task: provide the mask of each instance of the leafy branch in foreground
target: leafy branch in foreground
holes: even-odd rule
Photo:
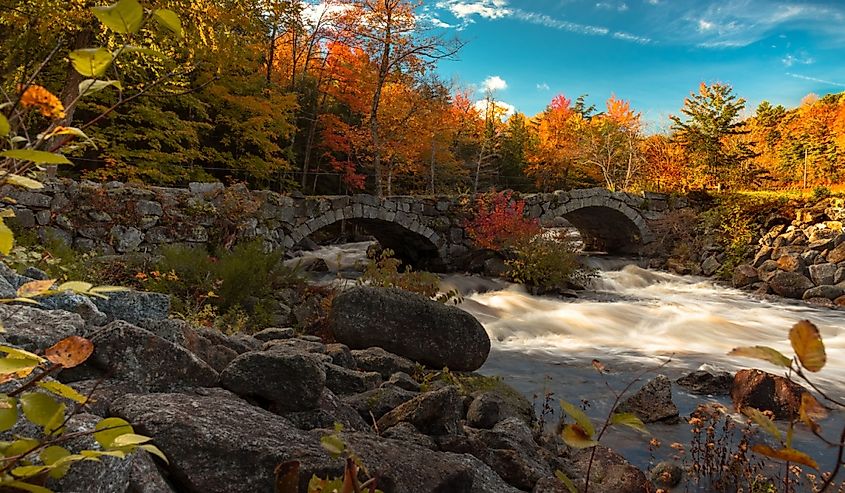
[[[817,492],[824,492],[832,485],[841,470],[845,453],[845,426],[837,440],[826,438],[815,418],[820,405],[816,398],[809,392],[803,392],[797,418],[790,421],[789,428],[785,437],[771,419],[757,409],[747,409],[743,411],[765,432],[779,443],[778,449],[764,444],[753,445],[752,450],[757,454],[790,464],[799,464],[818,470],[819,466],[816,460],[807,453],[797,450],[792,445],[793,429],[797,422],[803,423],[813,434],[827,445],[838,449],[837,458],[833,470],[823,475],[824,480]],[[787,370],[787,376],[792,382],[792,375],[796,375],[800,380],[806,383],[825,401],[836,408],[845,409],[845,403],[824,392],[809,378],[805,371],[816,373],[821,371],[826,365],[827,357],[822,337],[817,327],[805,319],[795,324],[789,332],[789,338],[794,355],[791,359],[774,348],[764,346],[742,347],[733,349],[728,355],[747,357],[765,361]]]

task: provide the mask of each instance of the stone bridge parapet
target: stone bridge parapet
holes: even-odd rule
[[[168,244],[208,245],[231,244],[246,239],[261,238],[272,248],[291,248],[325,228],[357,224],[408,261],[440,269],[458,268],[474,249],[463,227],[472,214],[472,201],[470,196],[443,196],[431,197],[401,196],[381,198],[369,195],[307,197],[295,194],[284,195],[269,191],[252,191],[241,185],[224,187],[220,184],[193,183],[187,188],[148,187],[114,182],[104,184],[61,180],[47,183],[44,189],[31,191],[5,186],[0,191],[0,196],[15,211],[20,227],[37,232],[42,239],[53,237],[84,251],[95,250],[106,254],[151,251]],[[658,194],[635,195],[595,188],[520,196],[526,201],[525,214],[549,227],[565,219],[580,231],[588,247],[614,252],[637,253],[655,239],[650,224],[671,209],[686,206],[685,201]]]

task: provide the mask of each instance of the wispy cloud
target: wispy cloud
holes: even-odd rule
[[[804,52],[800,52],[796,54],[788,54],[782,59],[782,63],[787,67],[791,67],[796,64],[801,65],[810,65],[815,63],[815,59]]]
[[[543,83],[538,83],[536,86],[537,90],[542,91],[550,91],[550,86],[545,82],[541,82]]]
[[[651,38],[632,34],[620,31],[612,31],[608,27],[578,23],[554,17],[548,14],[511,7],[507,0],[440,0],[435,4],[436,8],[447,11],[463,23],[463,27],[477,19],[496,20],[506,18],[516,19],[528,23],[552,29],[593,36],[611,36],[618,40],[643,44],[652,42]],[[630,9],[626,2],[598,2],[596,8],[610,8],[622,12]]]
[[[845,87],[845,83],[836,82],[828,80],[813,77],[787,72],[786,75],[797,79],[828,85],[838,87]]]

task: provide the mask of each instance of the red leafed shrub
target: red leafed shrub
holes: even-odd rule
[[[539,220],[524,218],[525,201],[520,199],[513,199],[511,190],[483,195],[476,200],[474,217],[465,224],[466,232],[478,247],[499,251],[510,249],[516,245],[523,244],[541,232]]]

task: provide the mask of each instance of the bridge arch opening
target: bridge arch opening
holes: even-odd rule
[[[602,197],[592,197],[575,204],[565,204],[544,217],[544,223],[554,222],[554,218],[563,218],[580,233],[584,251],[603,252],[614,254],[640,254],[644,245],[652,241],[652,234],[645,220],[640,213],[623,202]]]
[[[433,230],[416,222],[409,225],[404,225],[397,222],[378,218],[368,218],[356,217],[340,219],[319,217],[312,220],[297,229],[292,235],[292,247],[301,244],[305,238],[314,239],[322,234],[337,238],[355,230],[375,239],[382,248],[393,250],[395,258],[401,260],[404,265],[412,267],[417,270],[443,271],[446,267],[441,249],[436,242],[440,238]]]

